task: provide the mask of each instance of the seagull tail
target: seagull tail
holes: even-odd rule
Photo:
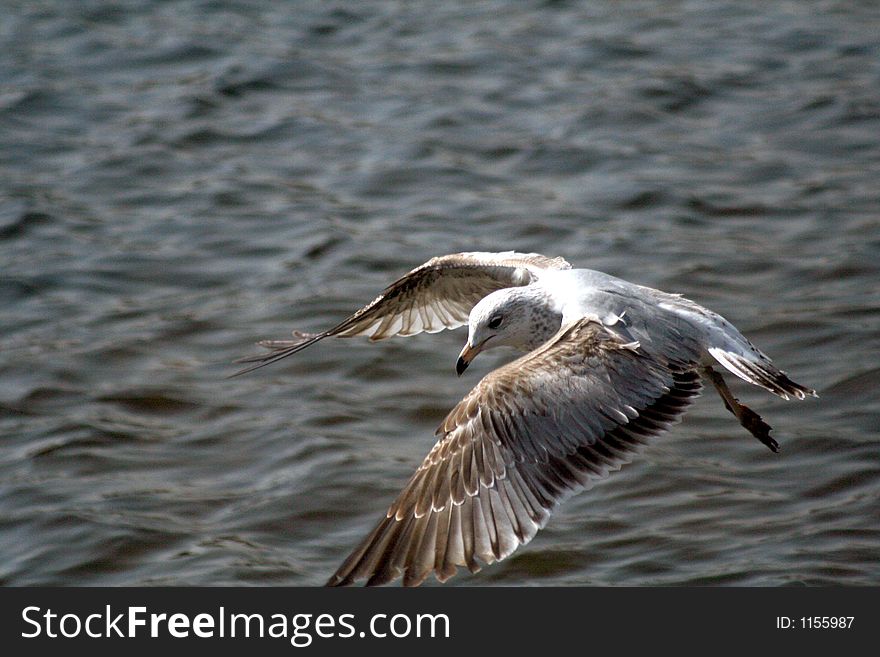
[[[768,360],[758,362],[738,354],[715,347],[708,350],[711,355],[726,369],[747,382],[757,385],[786,400],[792,397],[802,400],[807,396],[819,397],[815,390],[797,383],[788,377],[785,372],[778,369]]]

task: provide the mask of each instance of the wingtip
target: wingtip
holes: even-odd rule
[[[248,373],[274,362],[274,360],[269,360],[265,359],[255,364],[241,369],[240,369],[226,376],[225,379],[232,379]],[[255,361],[256,357],[246,357],[233,361],[233,364],[251,363]]]
[[[236,378],[253,371],[254,370],[262,366],[257,366],[253,367],[249,367],[236,371],[231,374],[225,376],[224,379],[228,380]]]
[[[321,334],[308,334],[309,338],[293,340],[264,340],[256,343],[265,349],[270,349],[270,354],[242,357],[232,362],[237,364],[250,363],[254,364],[234,372],[226,378],[233,378],[253,371],[281,360],[304,349],[329,335],[329,331]]]

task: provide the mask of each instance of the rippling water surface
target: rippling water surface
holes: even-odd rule
[[[362,340],[327,342],[247,377],[227,380],[233,358],[254,351],[253,341],[331,326],[403,272],[437,254],[471,249],[536,251],[689,296],[730,318],[797,380],[818,389],[822,398],[794,404],[739,385],[735,392],[773,424],[783,451],[775,456],[744,432],[711,393],[632,465],[565,504],[532,543],[479,575],[460,574],[449,585],[880,584],[880,10],[871,2],[255,2],[45,2],[10,2],[0,27],[0,582],[10,585],[321,584],[372,526],[433,443],[433,430],[448,409],[483,375],[511,354],[484,355],[461,380],[453,374],[462,331],[370,344]]]

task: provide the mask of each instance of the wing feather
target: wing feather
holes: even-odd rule
[[[367,579],[368,584],[384,583],[402,575],[404,585],[419,584],[432,573],[443,582],[461,565],[472,571],[509,556],[517,547],[531,540],[563,498],[626,464],[643,444],[676,422],[701,389],[698,372],[658,360],[596,322],[585,319],[564,328],[544,346],[488,375],[452,410],[440,425],[438,441],[375,529],[341,566],[327,584],[336,585]],[[388,525],[406,525],[407,532],[396,531]]]
[[[455,328],[466,324],[470,310],[487,294],[503,288],[527,285],[535,280],[541,270],[571,268],[563,258],[550,258],[537,254],[525,254],[510,251],[501,253],[475,252],[460,253],[436,257],[414,269],[390,285],[371,302],[329,330],[320,333],[303,335],[297,340],[264,341],[259,344],[269,349],[269,353],[242,358],[235,362],[250,364],[231,376],[237,376],[283,359],[327,337],[368,336],[373,342],[398,335],[406,336]]]

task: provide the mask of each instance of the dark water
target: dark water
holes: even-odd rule
[[[739,385],[735,392],[773,423],[783,451],[775,456],[744,432],[711,394],[630,467],[566,503],[537,538],[508,561],[449,584],[617,585],[654,584],[880,584],[880,11],[873,2],[289,2],[5,2],[0,37],[0,582],[10,585],[321,584],[381,514],[433,443],[433,430],[452,403],[509,354],[484,355],[461,380],[452,371],[464,337],[460,331],[371,344],[357,340],[326,343],[250,376],[226,381],[231,359],[254,350],[253,341],[330,326],[403,272],[436,254],[472,249],[537,251],[689,296],[728,316],[798,381],[818,388],[822,398],[794,404]]]

